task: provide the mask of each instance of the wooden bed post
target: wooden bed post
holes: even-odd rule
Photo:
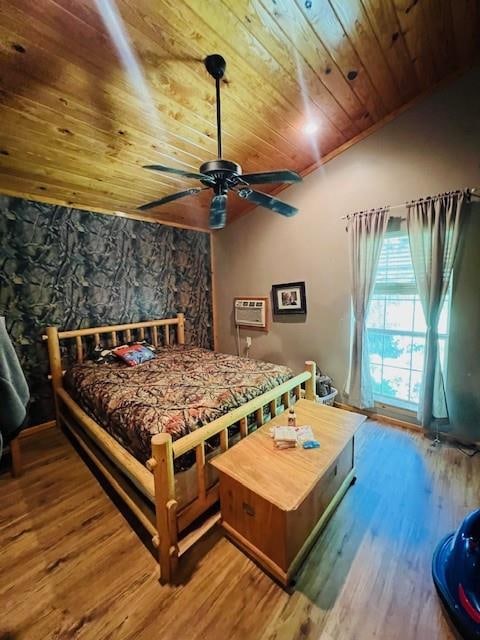
[[[147,466],[153,473],[154,477],[156,522],[158,536],[154,537],[153,544],[157,547],[161,574],[160,579],[162,583],[170,583],[175,572],[178,561],[177,527],[176,512],[177,504],[175,496],[172,439],[170,434],[161,433],[153,436],[151,441],[152,445],[152,459],[148,461]]]
[[[311,374],[311,377],[305,381],[305,399],[315,401],[316,397],[316,363],[313,361],[305,361],[305,370]]]
[[[58,389],[62,387],[62,367],[60,346],[57,328],[52,326],[47,327],[48,349],[51,372],[50,370],[53,390],[57,427],[61,426],[60,425],[59,410],[57,393]]]
[[[184,314],[182,313],[178,313],[177,316],[178,321],[177,330],[177,344],[182,345],[186,344],[185,343],[185,323]]]

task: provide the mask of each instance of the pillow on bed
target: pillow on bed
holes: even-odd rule
[[[148,361],[154,359],[155,355],[152,350],[141,344],[136,343],[129,345],[123,345],[115,348],[111,351],[116,356],[130,366],[133,367]]]
[[[110,364],[118,361],[118,358],[114,351],[114,348],[107,347],[100,343],[94,347],[94,349],[89,352],[87,358],[88,361],[98,364]],[[137,344],[145,347],[154,353],[156,348],[145,340],[141,341],[132,341],[119,346],[125,347]]]

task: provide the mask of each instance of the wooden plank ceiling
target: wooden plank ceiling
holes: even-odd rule
[[[224,157],[240,163],[246,173],[286,167],[303,172],[451,74],[472,64],[478,48],[479,12],[477,0],[127,0],[0,0],[0,192],[98,210],[133,212],[138,205],[197,183],[145,171],[142,164],[157,163],[197,170],[202,162],[216,157],[214,87],[201,62],[208,53],[219,52],[227,59],[227,74],[223,87]],[[151,211],[151,217],[207,229],[209,193],[203,193]],[[229,204],[229,220],[240,214],[248,204],[232,195]],[[310,119],[319,125],[316,134],[305,135],[303,128]]]

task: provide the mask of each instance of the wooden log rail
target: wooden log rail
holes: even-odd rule
[[[48,345],[52,371],[50,376],[53,377],[54,370],[53,362],[61,361],[60,341],[71,339],[75,341],[75,360],[79,363],[83,362],[88,351],[85,347],[85,340],[93,338],[93,344],[97,347],[101,344],[101,336],[106,336],[105,348],[118,346],[122,342],[130,342],[134,340],[144,340],[148,331],[151,343],[156,347],[161,346],[162,339],[159,335],[159,327],[163,330],[163,346],[169,346],[171,342],[170,327],[174,327],[176,334],[176,343],[180,345],[185,344],[185,321],[183,313],[179,313],[175,318],[164,319],[117,325],[62,331],[58,331],[56,327],[47,327],[47,334],[42,336],[42,340],[48,340]],[[62,376],[64,371],[60,370]]]
[[[251,414],[255,414],[257,425],[263,424],[263,410],[265,406],[271,410],[273,402],[278,398],[288,394],[292,389],[296,399],[300,399],[300,394],[301,384],[307,381],[311,378],[310,369],[275,387],[271,390],[253,399],[206,425],[200,429],[189,434],[179,439],[173,443],[173,454],[175,459],[198,446],[198,445],[234,425]],[[288,406],[288,400],[285,404]]]

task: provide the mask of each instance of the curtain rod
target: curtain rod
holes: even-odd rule
[[[373,208],[370,210],[367,209],[363,214],[367,214],[374,211],[378,211],[380,209],[386,209],[389,211],[400,208],[405,208],[412,203],[408,202],[398,204],[391,206]],[[480,187],[476,187],[472,188],[468,188],[463,191],[468,191],[469,194],[478,198],[480,198]],[[346,220],[352,216],[356,215],[357,212],[355,212],[341,217],[341,220]],[[419,198],[418,201],[429,199],[428,198]],[[415,200],[411,202],[416,202]]]

